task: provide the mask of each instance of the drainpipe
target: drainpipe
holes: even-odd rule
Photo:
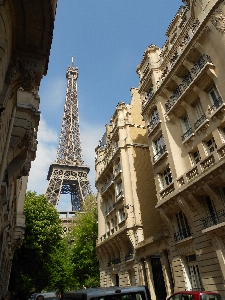
[[[16,112],[16,106],[15,106],[12,113],[12,117],[10,121],[10,124],[7,136],[6,142],[2,159],[2,165],[0,167],[0,186],[1,184],[3,179],[3,175],[5,170],[6,164],[6,159],[8,152],[9,145],[11,137],[13,126],[15,118]]]

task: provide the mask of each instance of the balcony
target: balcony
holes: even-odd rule
[[[212,215],[205,218],[201,219],[201,221],[203,225],[203,229],[209,228],[209,227],[220,224],[220,223],[225,222],[225,213],[224,209],[221,209],[221,210],[213,212],[214,213],[210,214]]]
[[[110,214],[109,213],[113,211],[115,209],[116,205],[115,202],[113,205],[108,208],[108,210],[106,210],[105,214],[106,216]]]
[[[153,158],[153,162],[156,162],[166,151],[166,145],[162,146],[164,147],[161,147],[159,151],[155,154]]]
[[[182,141],[184,141],[193,133],[192,128],[191,128],[187,129],[187,130],[182,136]]]
[[[120,258],[115,258],[109,261],[108,262],[108,267],[121,263],[121,262]]]
[[[122,191],[118,192],[118,194],[116,196],[116,201],[119,201],[123,196],[123,191]]]
[[[132,254],[128,254],[126,255],[125,256],[125,261],[129,261],[134,259],[134,255]]]
[[[190,227],[188,227],[184,228],[184,229],[177,232],[174,232],[174,238],[175,242],[178,242],[187,238],[191,236],[192,235],[191,232]]]
[[[151,88],[148,92],[146,96],[145,97],[144,101],[142,101],[142,110],[144,110],[144,109],[150,101],[152,98],[154,94],[153,88]]]
[[[207,55],[203,54],[197,61],[193,67],[185,77],[181,83],[174,91],[169,100],[166,102],[165,107],[167,113],[170,111],[177,102],[178,100],[187,89],[190,85],[195,79],[201,71],[206,65],[208,63],[212,63],[211,58]]]
[[[160,119],[158,115],[154,117],[151,119],[149,126],[148,124],[148,134],[149,136],[152,132],[160,122]]]
[[[107,189],[110,185],[114,183],[114,175],[112,175],[106,182],[101,189],[101,194],[103,194]]]
[[[206,115],[204,113],[194,124],[195,131],[206,119]]]
[[[174,183],[173,182],[165,188],[160,192],[160,197],[163,198],[165,197],[171,193],[175,190]]]
[[[115,169],[114,172],[115,178],[121,171],[121,166],[122,165],[118,164]]]

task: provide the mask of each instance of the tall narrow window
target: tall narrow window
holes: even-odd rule
[[[194,125],[195,129],[196,129],[203,123],[206,118],[206,116],[203,110],[200,100],[199,100],[195,103],[194,108],[197,118],[197,120]]]
[[[214,110],[218,108],[223,102],[215,85],[208,91],[208,92],[210,99],[213,105],[213,107],[212,107]]]
[[[174,234],[175,241],[178,241],[186,238],[192,235],[191,234],[191,233],[187,218],[186,218],[185,214],[181,211],[179,211],[176,215],[176,222],[177,230]]]
[[[159,115],[157,108],[155,108],[152,112],[151,116],[150,117],[150,123],[149,125],[151,131],[157,124],[158,124],[160,120]]]
[[[198,264],[196,259],[196,255],[194,254],[187,256],[186,259],[188,267],[189,274],[188,275],[190,276],[188,276],[190,280],[192,290],[202,290],[203,288],[202,280],[201,279],[201,275],[200,273]]]
[[[207,149],[209,152],[210,153],[214,151],[216,148],[217,150],[217,146],[213,137],[211,138],[207,141],[205,142],[207,147]]]
[[[220,223],[219,218],[220,220],[220,215],[218,215],[215,209],[214,203],[213,202],[210,198],[209,196],[206,196],[204,200],[205,200],[205,205],[208,217],[202,219],[203,227],[206,228],[210,227],[219,223]]]
[[[182,136],[182,140],[185,140],[190,134],[191,136],[192,130],[189,119],[187,115],[186,115],[179,120],[181,120],[181,124],[182,128],[184,134]]]
[[[172,181],[172,174],[169,166],[164,172],[159,174],[161,184],[162,188],[164,188],[169,185]]]
[[[200,155],[198,150],[195,150],[197,151],[192,151],[194,152],[190,153],[191,159],[193,163],[193,164],[197,164],[201,159]]]
[[[122,181],[119,181],[116,186],[116,194],[117,192],[116,197],[117,198],[119,198],[122,194]]]
[[[153,160],[154,162],[158,160],[162,154],[166,151],[166,148],[163,136],[162,134],[160,137],[153,142],[153,149],[154,155]]]

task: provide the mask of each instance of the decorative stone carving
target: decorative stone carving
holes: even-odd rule
[[[217,30],[223,34],[225,33],[225,15],[221,9],[217,8],[212,15],[211,20],[212,24],[214,25]]]
[[[19,85],[26,91],[31,91],[35,86],[35,73],[29,62],[23,59],[14,60],[9,66],[6,76],[5,80],[6,84],[10,85],[14,83],[17,79],[19,81]]]

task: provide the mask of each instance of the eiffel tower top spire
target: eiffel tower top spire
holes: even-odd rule
[[[79,125],[78,104],[77,92],[77,88],[78,68],[74,66],[73,56],[72,58],[72,65],[68,67],[66,74],[67,82],[67,87],[65,103],[64,107],[64,111],[61,130],[59,143],[56,158],[56,163],[67,165],[82,165],[84,164],[81,145]]]

